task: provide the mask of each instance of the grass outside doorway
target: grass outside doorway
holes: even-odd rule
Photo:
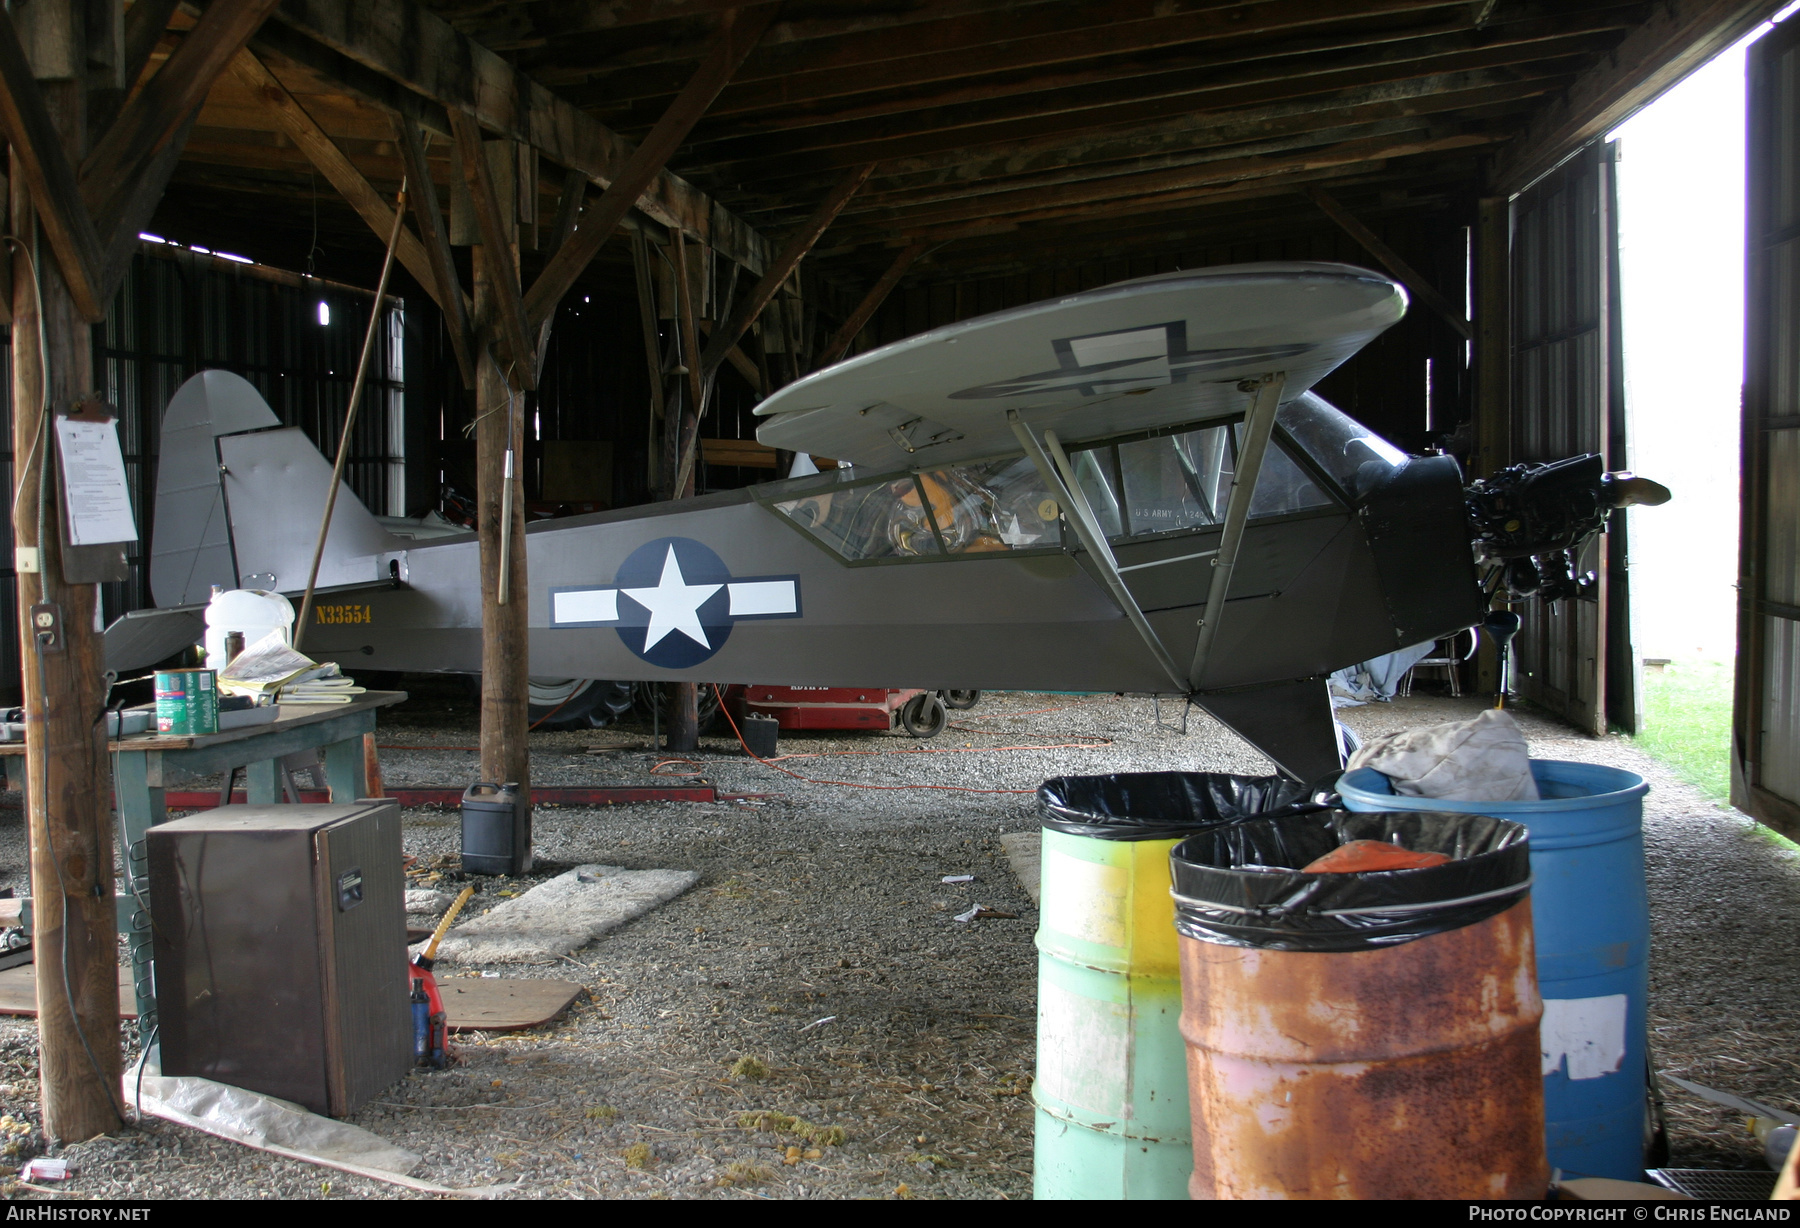
[[[1729,751],[1734,667],[1725,661],[1677,660],[1658,669],[1649,667],[1642,671],[1642,725],[1635,741],[1646,751],[1719,804],[1729,803]]]

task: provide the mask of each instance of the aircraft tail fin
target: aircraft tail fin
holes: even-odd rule
[[[213,585],[237,587],[230,527],[219,479],[216,437],[281,425],[256,388],[231,372],[210,369],[191,377],[174,393],[162,417],[150,565],[151,592],[159,608],[206,603]]]
[[[332,466],[299,428],[287,428],[219,438],[218,442],[222,485],[228,510],[239,585],[293,594],[305,589],[332,472]],[[329,532],[317,579],[318,590],[389,581],[388,559],[414,543],[389,533],[346,484],[340,481]]]
[[[205,604],[214,585],[298,592],[305,586],[333,467],[301,431],[284,427],[253,384],[230,372],[210,369],[191,378],[176,391],[163,417],[151,559],[151,588],[159,608]],[[340,482],[318,582],[320,589],[388,580],[386,556],[405,548],[409,542],[390,534],[347,486]]]

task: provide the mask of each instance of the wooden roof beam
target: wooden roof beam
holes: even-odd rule
[[[1338,0],[1287,0],[1245,4],[1203,0],[1176,9],[1160,0],[1110,0],[1103,4],[1035,4],[888,29],[876,29],[827,39],[778,41],[759,52],[731,92],[731,114],[790,101],[781,93],[791,82],[797,100],[835,97],[838,93],[906,86],[1197,43],[1305,33],[1323,23],[1367,22],[1383,16],[1452,11],[1463,26],[1468,27],[1467,5],[1450,0],[1363,0],[1351,7]],[[674,88],[673,65],[619,68],[595,80],[592,89],[569,95],[595,106],[612,99],[654,98]]]
[[[735,306],[728,320],[714,332],[701,356],[699,367],[703,380],[710,380],[730,348],[735,345],[794,270],[872,173],[875,167],[871,164],[853,170],[844,176],[795,234],[791,236],[756,284],[740,303]]]
[[[863,195],[848,212],[854,216],[883,209],[914,208],[1013,192],[1043,190],[1080,182],[1167,171],[1345,145],[1349,142],[1444,135],[1465,129],[1428,118],[1405,117],[1372,123],[1305,131],[1278,139],[1198,148],[1182,153],[1104,163],[1083,163],[1037,174],[1001,175],[982,180],[907,191],[893,189]]]
[[[844,353],[898,284],[904,275],[917,260],[938,245],[926,240],[915,240],[897,253],[887,269],[870,288],[843,324],[817,356],[814,363],[816,369],[831,365]]]
[[[419,279],[439,304],[463,387],[473,390],[476,378],[476,347],[471,318],[471,305],[462,288],[452,254],[437,194],[418,127],[409,117],[396,116],[392,119],[410,190],[409,195],[430,273],[429,279]]]
[[[1654,6],[1646,19],[1631,30],[1607,58],[1586,70],[1534,118],[1525,134],[1495,164],[1491,185],[1493,194],[1518,193],[1594,137],[1611,130],[1780,9],[1783,0],[1668,0]]]
[[[1355,126],[1422,120],[1441,113],[1486,114],[1494,109],[1511,110],[1543,95],[1553,84],[1540,78],[1479,85],[1471,89],[1433,90],[1411,82],[1400,88],[1308,97],[1291,103],[1222,113],[1190,113],[1152,124],[1071,134],[1055,133],[1015,142],[952,150],[939,155],[883,163],[878,182],[886,192],[994,182],[1010,175],[1062,171],[1077,173],[1087,165],[1185,155],[1197,151],[1282,139]],[[757,187],[779,194],[778,199],[825,181],[819,174],[761,180]]]
[[[1362,222],[1342,207],[1335,198],[1316,184],[1310,184],[1300,189],[1317,207],[1376,258],[1388,271],[1419,299],[1432,309],[1466,340],[1473,340],[1473,328],[1462,312],[1456,310],[1440,292]]]
[[[48,239],[78,311],[88,320],[96,322],[104,317],[106,295],[101,283],[104,250],[80,193],[77,180],[18,35],[10,13],[0,14],[0,126],[12,148],[14,173],[20,175],[28,186],[44,235]]]
[[[440,107],[468,112],[489,132],[534,146],[548,159],[566,168],[579,169],[604,187],[623,171],[635,147],[412,0],[282,0],[274,20],[293,34],[366,68]],[[761,236],[687,181],[663,169],[634,204],[659,225],[680,228],[755,272],[761,269],[766,254]],[[439,122],[430,107],[415,117],[430,125]],[[295,57],[320,64],[302,51]],[[277,46],[285,52],[292,43],[284,39]],[[359,83],[343,79],[354,90]]]
[[[586,222],[552,257],[526,295],[525,312],[534,326],[552,315],[558,303],[679,147],[715,97],[762,36],[777,6],[766,4],[744,10],[726,23],[700,68],[587,214]]]
[[[149,81],[127,103],[84,160],[81,169],[81,192],[100,232],[110,236],[126,201],[145,169],[198,110],[215,81],[225,71],[280,0],[213,0],[197,23]]]
[[[989,220],[1051,217],[1069,207],[1137,200],[1199,188],[1304,171],[1331,170],[1400,157],[1446,152],[1488,145],[1502,138],[1492,133],[1470,132],[1411,139],[1406,137],[1359,140],[1278,157],[1252,157],[1146,174],[1128,174],[1081,182],[1052,189],[997,193],[941,206],[883,211],[856,219],[862,225],[886,233],[927,234],[940,227]]]
[[[1348,15],[1340,3],[1334,17],[1269,36],[1185,40],[1173,27],[1164,37],[1150,27],[1179,26],[1184,18],[1111,25],[1074,39],[1062,36],[1018,40],[866,66],[858,70],[800,71],[768,81],[733,83],[708,115],[718,136],[880,117],[934,107],[978,103],[1001,97],[1087,87],[1134,78],[1162,77],[1255,64],[1303,65],[1310,56],[1322,72],[1344,67],[1346,55],[1368,62],[1399,59],[1415,62],[1443,55],[1514,48],[1518,59],[1532,59],[1534,45],[1624,31],[1642,17],[1642,4],[1620,2],[1592,12],[1537,14],[1476,32],[1464,8],[1429,13],[1427,23],[1368,25],[1364,13]],[[630,128],[637,122],[637,107],[619,114],[617,73],[572,96],[607,111],[612,122]]]
[[[512,363],[509,379],[525,391],[535,390],[537,383],[536,347],[530,340],[531,333],[521,295],[513,215],[516,205],[509,199],[504,213],[492,176],[478,123],[466,113],[452,110],[448,115],[456,139],[453,147],[471,198],[489,270],[498,337]]]
[[[306,110],[250,50],[242,50],[230,64],[232,75],[254,94],[278,123],[280,130],[365,221],[376,235],[385,238],[393,229],[393,209]],[[442,289],[426,248],[409,231],[400,230],[395,257],[448,314],[453,304],[440,296]],[[430,179],[418,180],[408,168],[414,202],[436,199]]]
[[[886,166],[920,157],[1007,144],[1057,134],[1068,145],[1081,133],[1117,129],[1205,112],[1226,121],[1252,114],[1291,114],[1301,109],[1322,110],[1335,103],[1345,107],[1376,100],[1424,96],[1536,80],[1557,84],[1567,81],[1579,63],[1576,54],[1522,65],[1473,66],[1423,75],[1402,65],[1379,65],[1344,73],[1308,77],[1302,87],[1280,80],[1211,91],[1203,82],[1194,92],[1149,99],[1116,100],[1086,107],[1054,105],[1013,116],[973,118],[965,114],[945,118],[952,126],[930,129],[928,119],[915,118],[915,129],[857,135],[857,125],[736,142],[728,148],[732,159],[705,166],[708,176],[728,182],[757,182],[758,176],[802,168],[816,174],[875,159]],[[690,154],[697,162],[707,155],[703,146]]]

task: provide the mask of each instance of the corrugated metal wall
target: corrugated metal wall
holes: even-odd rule
[[[1750,58],[1749,93],[1746,356],[1742,438],[1743,509],[1739,593],[1739,645],[1734,713],[1732,800],[1738,807],[1794,835],[1800,835],[1800,22],[1789,21],[1752,47]]]
[[[203,369],[227,369],[256,385],[285,425],[301,427],[327,455],[334,454],[374,295],[348,287],[241,265],[169,245],[146,244],[134,261],[104,323],[93,329],[95,370],[102,394],[119,409],[121,438],[140,539],[128,553],[130,579],[100,586],[106,619],[155,604],[148,589],[148,543],[154,531],[153,512],[161,416],[172,394],[187,378]],[[400,510],[405,500],[403,308],[392,298],[387,320],[379,338],[345,476],[352,489],[379,515]],[[15,703],[17,669],[16,578],[9,549],[0,559],[0,680],[0,702]],[[10,491],[12,465],[10,417],[0,461]],[[0,377],[10,402],[10,347],[0,347]],[[320,324],[320,302],[329,308],[329,324]],[[2,522],[10,541],[11,520]]]
[[[1615,258],[1612,146],[1595,143],[1515,200],[1512,213],[1513,391],[1511,456],[1515,462],[1549,461],[1591,451],[1611,456],[1615,422],[1614,337],[1616,306],[1612,268]],[[1514,654],[1515,685],[1521,694],[1583,729],[1598,733],[1606,730],[1606,668],[1609,594],[1607,545],[1604,537],[1586,544],[1577,571],[1594,571],[1600,580],[1593,600],[1525,601],[1520,608],[1524,621]]]

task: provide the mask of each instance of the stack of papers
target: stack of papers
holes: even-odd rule
[[[366,694],[366,689],[356,685],[353,678],[342,675],[337,663],[328,663],[298,675],[280,689],[278,702],[296,704],[319,704],[350,703],[356,695]]]
[[[300,676],[322,668],[289,645],[282,631],[274,630],[240,653],[218,676],[219,690],[224,693],[258,697],[273,693]],[[330,668],[335,673],[337,667],[333,664]]]

